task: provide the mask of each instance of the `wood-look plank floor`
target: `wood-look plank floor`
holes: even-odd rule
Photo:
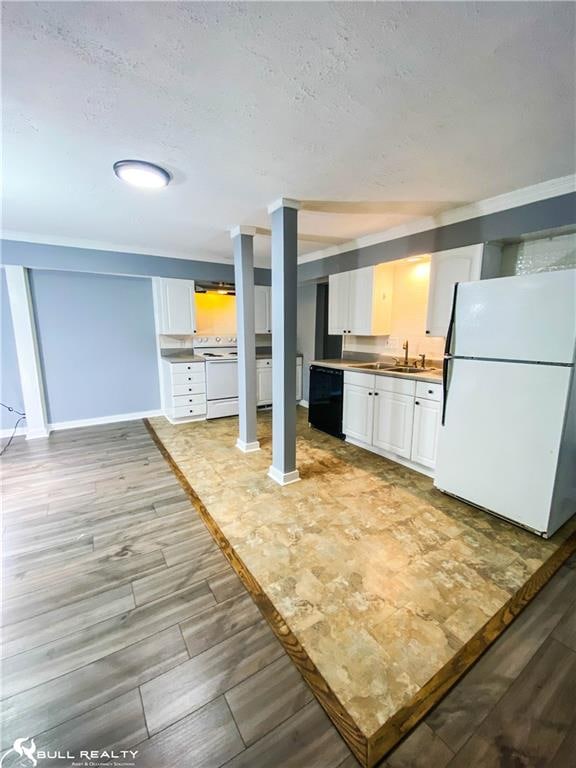
[[[137,748],[137,768],[172,768],[176,763],[194,768],[290,768],[352,768],[358,765],[213,541],[141,422],[135,422],[55,433],[47,441],[16,440],[2,460],[3,556],[2,655],[2,751],[18,737],[33,736],[38,749]],[[514,623],[429,716],[384,761],[389,768],[530,766],[564,768],[575,765],[576,708],[573,703],[576,684],[576,569],[574,561],[564,566]],[[71,765],[65,760],[50,765]]]

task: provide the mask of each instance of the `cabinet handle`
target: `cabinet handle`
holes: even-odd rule
[[[377,396],[378,396],[379,393],[378,392],[374,392],[374,395]]]
[[[368,393],[370,397],[371,396],[374,394],[371,392]]]
[[[428,390],[428,394],[433,394],[433,390]]]
[[[415,405],[420,405],[420,402],[419,401],[415,401]]]
[[[427,330],[424,332],[428,335],[430,335],[430,331],[428,330]]]

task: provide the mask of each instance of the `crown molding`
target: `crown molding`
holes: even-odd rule
[[[294,199],[287,198],[283,198],[283,197],[276,200],[268,206],[267,210],[268,214],[272,214],[272,213],[280,208],[285,208],[285,207],[294,209],[299,210],[301,206],[299,201]]]
[[[198,261],[230,265],[232,259],[226,260],[221,257],[206,255],[195,255],[178,251],[159,249],[144,249],[140,246],[79,238],[71,238],[63,236],[45,235],[4,229],[0,233],[0,240],[23,242],[44,245],[55,246],[111,252],[115,252],[138,255],[177,259],[189,261]]]
[[[418,218],[405,224],[355,239],[336,245],[300,256],[297,263],[303,264],[353,250],[379,244],[432,229],[468,220],[571,193],[576,191],[576,175],[572,174],[554,179],[442,212],[436,215]]]

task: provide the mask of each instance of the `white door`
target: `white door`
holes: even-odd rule
[[[441,489],[540,532],[546,531],[554,483],[571,373],[570,367],[456,359],[451,361],[446,399],[445,425],[440,427],[434,485]]]
[[[559,271],[493,279],[459,285],[457,296],[453,342],[451,346],[452,353],[459,356],[562,363],[573,363],[576,337],[576,270]]]
[[[374,416],[373,445],[384,450],[390,451],[404,458],[410,458],[411,452],[413,418],[414,404],[414,397],[381,390],[377,390],[374,405]]]
[[[268,405],[272,403],[272,367],[271,366],[261,367],[257,368],[257,405]]]
[[[261,334],[271,333],[271,288],[268,286],[255,286],[255,332]]]
[[[349,312],[350,300],[350,273],[341,273],[329,276],[329,299],[328,318],[329,334],[337,335],[341,335],[350,331],[350,316]]]
[[[349,273],[349,326],[348,330],[353,334],[358,335],[372,335],[372,320],[373,286],[374,270],[371,266],[355,270]]]
[[[160,315],[159,332],[165,334],[190,335],[195,333],[195,302],[194,281],[177,279],[160,279]]]
[[[481,271],[483,245],[475,245],[432,254],[429,286],[427,316],[426,334],[433,336],[446,336],[451,312],[454,288],[455,283],[479,280]]]
[[[437,444],[441,413],[441,403],[429,400],[421,399],[417,397],[414,404],[414,417],[411,456],[411,461],[434,469],[436,461]]]
[[[369,390],[364,387],[352,384],[344,384],[343,411],[343,424],[342,429],[346,437],[352,438],[367,444],[372,444],[373,411],[374,403],[373,390]]]
[[[206,362],[206,400],[238,398],[238,364],[236,360],[224,360],[220,361],[212,361]]]

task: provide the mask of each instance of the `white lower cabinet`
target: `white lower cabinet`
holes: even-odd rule
[[[421,382],[415,380],[344,371],[343,432],[350,441],[359,443],[391,458],[397,457],[416,469],[420,467],[434,468],[441,408],[441,385]]]
[[[414,416],[414,396],[399,394],[382,390],[376,390],[374,398],[374,411],[372,445],[394,453],[405,458],[411,458],[413,420]]]
[[[257,397],[257,406],[272,405],[272,359],[260,359],[256,361],[257,369],[256,373]],[[302,359],[298,357],[296,369],[296,401],[302,400]]]
[[[416,398],[414,408],[414,422],[411,454],[410,458],[414,462],[431,468],[435,467],[437,445],[441,414],[441,403],[436,401]]]
[[[373,389],[351,383],[344,383],[343,423],[342,429],[345,435],[361,442],[372,444],[374,400],[374,394]]]
[[[195,419],[206,415],[206,390],[205,367],[204,362],[175,363],[163,361],[163,409],[166,416],[169,420]]]
[[[258,365],[259,360],[257,363],[257,405],[267,405],[272,403],[272,367],[270,361],[264,361],[270,364],[267,365]]]

